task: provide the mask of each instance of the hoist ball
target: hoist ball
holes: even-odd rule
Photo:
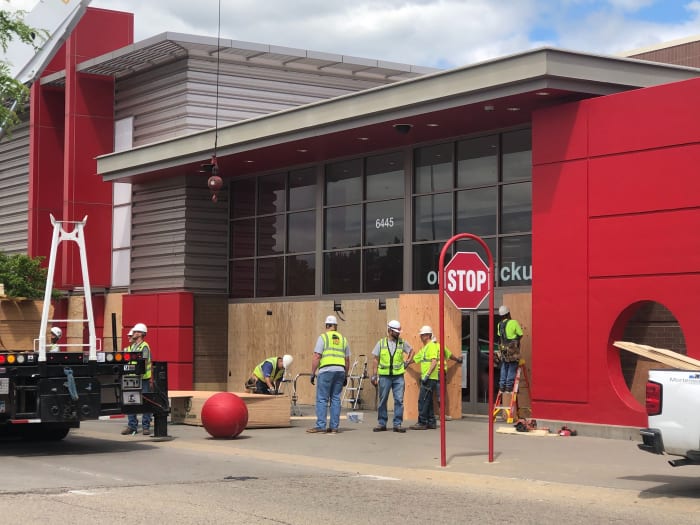
[[[214,438],[233,438],[239,435],[246,428],[248,421],[248,410],[244,401],[233,393],[225,392],[215,394],[206,400],[201,411],[201,417],[202,423],[206,431]]]
[[[217,175],[213,175],[209,177],[208,181],[208,185],[209,189],[213,191],[217,191],[221,189],[223,184],[222,178]]]

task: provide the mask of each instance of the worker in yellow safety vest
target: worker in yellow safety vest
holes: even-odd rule
[[[276,356],[270,357],[257,365],[252,372],[246,384],[246,388],[253,389],[254,393],[274,395],[278,393],[280,384],[283,379],[286,369],[293,363],[293,357],[287,354],[281,357]]]
[[[151,392],[153,388],[152,365],[152,356],[150,346],[145,340],[147,333],[147,326],[143,323],[138,323],[132,328],[131,345],[129,349],[132,353],[139,352],[145,361],[145,372],[142,376],[142,392],[146,393]],[[137,433],[138,429],[138,418],[136,414],[128,414],[128,425],[122,432],[123,435],[133,435]],[[142,413],[142,425],[143,435],[151,435],[150,429],[152,418],[152,413]]]

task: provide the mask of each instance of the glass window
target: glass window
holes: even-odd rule
[[[498,194],[497,187],[461,191],[457,192],[457,218],[456,233],[469,233],[481,236],[484,235],[496,235],[497,229],[496,217],[497,219]]]
[[[348,293],[356,293],[360,292],[360,250],[354,250],[350,251],[334,252],[324,254],[323,283],[323,293],[327,294]]]
[[[452,236],[452,193],[437,194],[415,197],[414,202],[414,241],[426,241],[442,239],[446,239]]]
[[[505,185],[502,188],[501,227],[501,233],[511,233],[530,232],[532,229],[532,199],[531,192],[532,186],[531,182]]]
[[[357,159],[328,165],[326,171],[326,205],[357,203],[362,200],[362,163],[361,159]]]
[[[244,220],[238,220],[231,223],[231,241],[230,246],[232,258],[236,258],[253,257],[255,249],[255,219],[246,219]]]
[[[365,263],[364,268],[364,292],[374,292],[399,291],[403,289],[403,246],[389,247],[364,250]]]
[[[459,252],[476,252],[481,258],[488,267],[488,257],[484,249],[481,244],[474,240],[464,239],[454,243],[454,253]],[[487,245],[494,261],[494,267],[496,266],[497,256],[497,240],[496,236],[491,238],[482,238]],[[448,258],[447,256],[445,264],[447,263]]]
[[[501,286],[519,286],[532,284],[532,260],[531,235],[525,235],[521,236],[502,237],[500,241],[500,259],[501,263],[498,272],[499,281]]]
[[[315,219],[316,215],[314,211],[291,213],[288,216],[288,253],[305,252],[313,251],[315,248]]]
[[[415,153],[415,184],[414,193],[425,193],[439,191],[448,190],[453,188],[453,143],[439,145],[421,148],[417,149]]]
[[[257,214],[279,213],[286,211],[285,186],[285,173],[276,174],[259,177],[258,188],[258,205]]]
[[[254,297],[254,259],[247,259],[245,260],[235,260],[230,262],[230,274],[229,278],[230,282],[230,295],[234,298],[250,298]]]
[[[404,199],[372,203],[366,204],[365,231],[365,240],[364,245],[369,246],[387,244],[397,244],[403,242],[404,217]]]
[[[414,290],[434,290],[438,289],[438,274],[439,256],[443,246],[443,243],[432,243],[430,244],[424,244],[414,245],[413,250],[413,281],[412,285]]]
[[[283,289],[284,281],[284,257],[272,257],[270,258],[263,258],[257,259],[256,286],[256,297],[275,297],[284,295]]]
[[[361,224],[362,206],[359,205],[325,209],[325,241],[324,245],[326,249],[335,249],[361,246]]]
[[[531,129],[527,129],[504,133],[503,138],[502,181],[509,181],[527,179],[531,179],[532,167]]]
[[[399,152],[380,156],[369,157],[366,162],[366,198],[370,200],[394,198],[404,196],[404,169],[403,153]]]
[[[283,254],[285,247],[285,215],[274,215],[272,216],[259,217],[257,220],[257,255],[262,256],[268,255]]]
[[[307,295],[313,295],[315,292],[315,254],[304,254],[302,255],[287,256],[286,261],[286,275],[287,291],[286,295],[292,296]]]
[[[244,179],[231,182],[231,206],[230,210],[231,218],[249,217],[255,215],[255,179]]]
[[[316,168],[308,168],[303,170],[291,171],[289,177],[289,210],[293,210],[314,209],[316,201]]]
[[[498,182],[498,135],[488,136],[465,140],[458,143],[457,148],[457,187],[477,186],[488,184],[494,184]]]

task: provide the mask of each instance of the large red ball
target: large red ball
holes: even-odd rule
[[[206,400],[202,408],[201,415],[201,420],[206,431],[214,438],[232,438],[237,436],[246,428],[248,421],[248,410],[244,401],[233,393],[225,392],[215,394]]]

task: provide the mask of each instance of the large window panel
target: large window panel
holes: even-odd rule
[[[412,285],[414,290],[434,290],[438,289],[438,272],[439,256],[444,243],[431,243],[429,244],[421,244],[413,246],[413,281]]]
[[[501,263],[498,271],[500,286],[520,286],[532,284],[532,250],[531,235],[521,235],[523,236],[502,237],[500,241],[500,259]]]
[[[247,259],[245,260],[237,260],[231,261],[229,265],[230,271],[229,279],[230,283],[230,294],[232,298],[250,298],[254,297],[254,259]]]
[[[404,196],[404,184],[403,153],[401,152],[384,155],[369,157],[366,162],[366,197],[368,200],[397,198]]]
[[[497,221],[498,191],[495,187],[470,190],[466,190],[457,192],[457,216],[456,233],[470,233],[481,236],[484,235],[495,235],[497,232]]]
[[[356,247],[361,245],[362,205],[356,205],[325,209],[325,222],[326,228],[324,245],[326,249],[336,249]]]
[[[293,213],[288,214],[288,246],[287,253],[307,252],[314,251],[315,247],[315,235],[316,215],[314,211],[309,211],[305,212]]]
[[[454,243],[454,253],[459,252],[476,252],[484,262],[487,267],[489,262],[486,251],[480,243],[474,240],[468,239],[464,239]],[[488,247],[493,259],[494,265],[494,272],[493,281],[494,286],[498,286],[498,254],[497,250],[498,244],[498,240],[496,237],[486,238],[481,237]],[[446,256],[446,265],[448,261]],[[453,257],[451,254],[449,258]]]
[[[239,180],[231,182],[230,214],[232,219],[255,216],[255,193],[256,179],[247,179]]]
[[[530,232],[532,229],[532,184],[529,182],[523,183],[504,185],[502,189],[501,228],[501,233],[511,233]]]
[[[350,204],[362,201],[362,159],[355,159],[347,161],[327,165],[326,174],[325,193],[326,197],[325,201],[327,205],[344,204]]]
[[[284,257],[272,257],[270,258],[261,258],[257,260],[256,285],[256,297],[276,297],[284,295]]]
[[[397,244],[403,242],[404,222],[404,199],[372,203],[366,204],[365,223],[365,246],[373,246],[385,244]]]
[[[286,295],[290,296],[313,295],[315,292],[315,254],[290,255],[286,259],[286,277],[285,281],[287,285]]]
[[[364,266],[364,292],[376,292],[399,291],[403,289],[403,246],[369,249],[364,250],[365,263]]]
[[[360,278],[360,262],[361,254],[360,250],[353,250],[351,251],[334,252],[324,254],[323,283],[323,293],[327,294],[350,293],[359,293],[361,281]]]
[[[316,184],[317,180],[316,169],[314,167],[290,172],[289,179],[289,210],[294,211],[298,210],[311,209],[315,208],[316,198]]]
[[[502,180],[506,182],[516,180],[531,179],[532,169],[531,130],[529,129],[503,133]]]
[[[480,137],[459,142],[457,146],[457,187],[479,186],[498,183],[498,135]]]
[[[263,176],[258,178],[258,205],[257,214],[280,213],[286,210],[286,197],[285,181],[286,175],[283,173]]]
[[[232,258],[240,258],[253,257],[255,254],[255,219],[234,220],[231,224],[231,238],[230,249]]]
[[[439,194],[416,197],[414,200],[414,241],[429,241],[434,240],[447,239],[452,236],[452,201],[453,197],[452,193]]]
[[[454,187],[453,174],[453,143],[439,145],[426,147],[417,149],[415,153],[415,172],[414,193],[427,193],[431,192],[449,190]]]
[[[279,254],[283,254],[285,250],[285,215],[262,216],[257,219],[257,255],[262,256]]]

